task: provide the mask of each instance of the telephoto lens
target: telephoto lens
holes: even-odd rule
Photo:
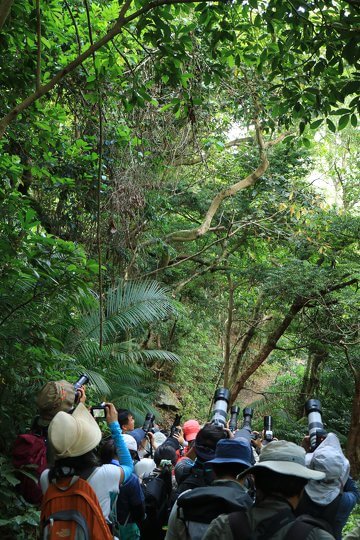
[[[153,428],[153,424],[155,419],[155,415],[149,412],[146,415],[142,429],[146,434]]]
[[[250,433],[252,431],[251,424],[253,413],[254,412],[252,408],[248,407],[243,409],[243,426],[241,427],[249,429]]]
[[[272,416],[268,415],[269,416],[264,416],[264,440],[268,442],[271,442],[273,439],[272,419]]]
[[[81,392],[78,391],[81,387],[89,383],[89,379],[88,375],[84,374],[82,374],[78,380],[74,383],[75,395],[75,403],[78,403],[80,399],[81,395]]]
[[[252,432],[251,422],[253,414],[253,409],[249,407],[243,409],[243,423],[241,428],[235,432],[234,437],[238,439],[240,438],[244,438],[250,442],[254,437],[254,435]]]
[[[310,440],[310,447],[311,451],[314,451],[318,445],[318,435],[320,431],[322,434],[326,434],[322,420],[321,412],[321,404],[319,400],[315,399],[308,399],[305,404],[305,411],[308,417],[308,428]]]
[[[237,406],[232,406],[231,408],[230,415],[231,413],[229,424],[229,428],[231,432],[232,432],[236,431],[237,427],[238,417],[240,410],[241,409]]]
[[[230,391],[226,388],[220,388],[215,391],[214,400],[213,413],[211,423],[218,426],[225,427],[226,424],[227,410],[230,397]]]

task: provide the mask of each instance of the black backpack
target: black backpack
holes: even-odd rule
[[[180,495],[177,501],[178,512],[177,517],[183,521],[187,532],[187,537],[192,540],[202,539],[211,521],[221,514],[228,514],[243,509],[248,509],[253,505],[253,501],[246,492],[242,492],[237,488],[233,486],[223,485],[213,485],[204,487],[196,488]]]
[[[178,480],[178,488],[176,493],[177,497],[182,493],[187,490],[211,485],[215,478],[213,471],[210,467],[206,468],[198,464],[190,465],[184,468],[180,478]]]
[[[251,530],[247,512],[245,511],[239,511],[229,514],[229,524],[234,540],[241,537],[241,540],[270,540],[273,535],[288,524],[292,523],[285,534],[282,540],[305,540],[314,528],[322,529],[332,535],[331,529],[326,521],[307,515],[303,515],[296,518],[290,509],[286,509],[261,522],[255,531]]]
[[[142,489],[144,494],[145,504],[145,510],[146,516],[140,527],[142,540],[156,540],[164,537],[165,535],[163,528],[167,523],[170,510],[171,476],[170,481],[165,477],[167,473],[163,474],[154,472],[149,475],[144,477],[142,481]]]

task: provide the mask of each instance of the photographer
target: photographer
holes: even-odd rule
[[[133,431],[135,426],[135,420],[133,415],[132,412],[126,409],[118,409],[118,421],[123,433],[127,433]]]
[[[237,481],[237,476],[250,466],[251,448],[250,444],[247,440],[221,439],[216,446],[215,457],[206,463],[213,468],[214,480],[210,486],[195,488],[182,493],[178,498],[172,509],[169,520],[166,540],[200,540],[205,533],[211,521],[220,514],[229,513],[242,508],[248,508],[252,506],[253,502],[243,484],[243,480]]]
[[[341,540],[342,536],[342,531],[353,508],[359,500],[360,496],[355,483],[349,475],[350,471],[350,466],[348,461],[342,451],[340,443],[336,435],[330,432],[326,437],[313,452],[306,455],[306,462],[308,467],[316,471],[324,472],[326,476],[321,482],[314,482],[310,481],[306,487],[297,509],[297,516],[305,513],[324,520],[331,526],[336,540]]]
[[[40,480],[42,490],[45,496],[50,484],[60,481],[65,478],[73,479],[79,477],[85,478],[94,490],[100,504],[105,520],[109,519],[111,500],[111,493],[118,493],[120,485],[130,477],[133,469],[132,459],[122,436],[118,420],[118,412],[112,403],[106,404],[106,421],[110,429],[112,438],[115,445],[120,465],[107,464],[100,466],[95,450],[101,440],[102,433],[95,419],[81,402],[71,415],[62,411],[58,412],[50,423],[48,432],[49,440],[55,454],[55,465],[42,473]]]
[[[20,435],[16,438],[13,449],[13,464],[15,468],[19,469],[19,482],[17,489],[27,502],[38,505],[41,501],[42,497],[42,493],[39,481],[41,473],[51,464],[55,461],[47,442],[48,436],[48,428],[49,424],[55,415],[60,411],[71,413],[78,402],[84,403],[86,398],[85,393],[85,385],[88,381],[87,375],[82,375],[76,383],[71,383],[65,380],[47,382],[38,393],[36,400],[38,410],[38,414],[35,418],[29,432]],[[39,480],[37,481],[25,474],[27,467],[32,467],[31,473],[35,475]]]
[[[186,459],[178,462],[175,468],[175,475],[178,486],[177,495],[189,489],[202,486],[209,485],[214,479],[214,475],[211,466],[207,466],[207,462],[214,458],[216,446],[219,440],[228,438],[228,431],[219,426],[208,423],[197,434],[194,447],[195,453],[195,461],[191,463],[190,460]]]
[[[240,478],[250,473],[254,475],[257,493],[257,497],[255,505],[247,511],[239,511],[226,515],[221,515],[212,522],[202,540],[236,540],[241,538],[263,540],[290,540],[294,539],[309,540],[330,540],[335,538],[325,530],[321,529],[317,522],[313,520],[309,522],[295,518],[294,511],[298,504],[304,488],[309,480],[319,480],[325,477],[324,473],[308,469],[305,465],[305,450],[291,442],[283,441],[274,441],[266,445],[260,454],[260,461],[240,475]]]

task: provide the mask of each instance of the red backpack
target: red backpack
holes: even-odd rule
[[[77,475],[73,477],[59,480],[50,484],[44,496],[41,507],[41,538],[44,540],[59,540],[59,538],[63,538],[67,540],[114,540],[103,514],[98,499],[91,485],[85,480]]]
[[[13,465],[21,471],[19,475],[20,483],[18,488],[20,493],[27,502],[34,504],[41,504],[42,493],[39,481],[41,473],[47,468],[47,453],[45,437],[31,433],[18,435],[15,441],[13,449]],[[37,478],[37,481],[26,474],[29,473]]]

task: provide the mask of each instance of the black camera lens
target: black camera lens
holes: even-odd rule
[[[232,406],[231,408],[230,415],[229,428],[232,432],[236,430],[237,428],[238,416],[240,411],[240,407],[236,406]]]
[[[251,429],[251,422],[253,414],[253,409],[249,407],[243,409],[243,425],[244,429],[246,427]]]
[[[147,413],[145,418],[144,423],[142,428],[145,433],[147,434],[153,427],[154,422],[155,418],[155,415],[151,413]]]
[[[310,399],[306,401],[305,406],[305,411],[307,415],[311,413],[312,412],[317,412],[321,414],[322,410],[320,401],[316,399]]]

